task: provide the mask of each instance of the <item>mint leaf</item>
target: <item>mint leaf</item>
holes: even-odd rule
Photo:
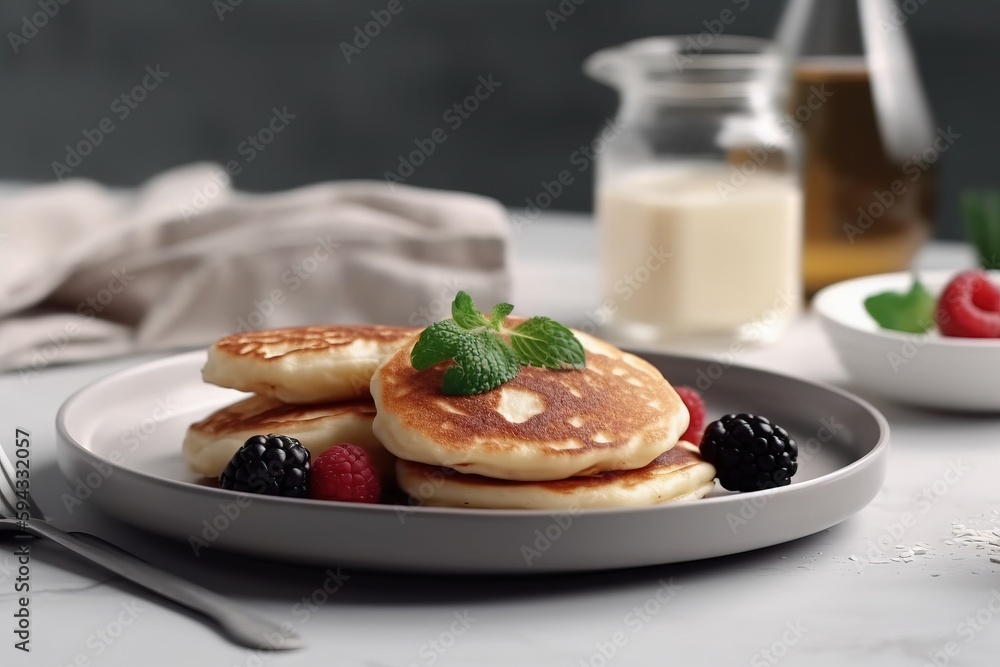
[[[867,311],[880,326],[887,329],[911,333],[924,333],[933,326],[936,301],[915,276],[911,289],[906,293],[888,291],[865,298],[864,305]]]
[[[992,189],[990,190],[965,190],[960,193],[959,200],[966,227],[967,234],[978,252],[981,267],[985,269],[1000,269],[1000,190]]]
[[[585,367],[585,354],[582,344],[569,329],[549,318],[543,317],[533,317],[524,322],[510,332],[512,347],[521,363],[551,369],[575,368],[579,370]]]
[[[491,312],[490,318],[493,328],[499,330],[502,326],[505,319],[513,310],[513,305],[506,303],[499,303],[494,306]]]
[[[460,327],[452,320],[443,320],[432,325],[423,331],[411,351],[411,365],[418,371],[453,358],[461,348],[463,337],[470,333]]]
[[[445,371],[442,381],[442,392],[447,395],[472,395],[487,392],[513,379],[519,373],[522,363],[552,369],[585,368],[585,355],[582,345],[570,330],[553,320],[543,317],[531,318],[510,331],[502,325],[514,307],[506,303],[495,304],[488,318],[476,308],[470,296],[464,292],[458,292],[452,306],[453,319],[438,322],[425,329],[410,352],[411,365],[418,371],[449,361],[453,362]]]
[[[514,353],[497,332],[490,331],[477,334],[468,333],[461,338],[461,343],[454,357],[454,365],[448,368],[443,377],[442,392],[447,395],[472,395],[486,392],[499,386],[516,377],[520,369],[520,364]]]
[[[490,322],[479,310],[475,308],[472,298],[464,291],[459,291],[454,300],[452,306],[452,317],[457,324],[464,329],[470,330],[485,326],[490,326]]]
[[[514,378],[520,370],[520,363],[508,344],[494,331],[472,331],[461,328],[454,320],[444,320],[429,327],[422,332],[410,355],[412,366],[417,370],[423,370],[437,364],[453,359],[455,363],[445,371],[442,390],[445,395],[471,395],[488,391]]]

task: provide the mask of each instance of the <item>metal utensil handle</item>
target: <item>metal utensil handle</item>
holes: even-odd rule
[[[103,548],[79,539],[43,521],[32,519],[25,522],[24,527],[30,533],[47,538],[100,566],[168,599],[200,613],[216,621],[231,639],[243,646],[253,648],[279,650],[301,647],[298,636],[289,630],[285,631],[277,624],[242,611],[226,599],[197,585],[151,566],[135,557],[122,552]]]

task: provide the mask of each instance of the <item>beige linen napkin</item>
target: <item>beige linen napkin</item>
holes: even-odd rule
[[[0,199],[0,369],[31,374],[51,364],[143,351],[207,345],[220,336],[236,331],[316,323],[381,323],[423,326],[448,315],[451,298],[463,289],[488,306],[507,299],[509,287],[507,259],[509,228],[505,211],[496,201],[478,196],[369,181],[325,183],[274,194],[250,194],[233,191],[221,166],[197,164],[167,172],[133,192],[116,192],[84,180],[28,188]]]

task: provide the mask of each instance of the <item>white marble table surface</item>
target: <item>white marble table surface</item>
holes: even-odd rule
[[[93,379],[144,360],[149,356],[46,369],[27,385],[15,374],[0,375],[0,440],[10,452],[15,427],[32,432],[32,486],[42,506],[63,527],[93,531],[156,564],[223,593],[273,619],[292,621],[308,644],[305,650],[279,654],[259,653],[232,646],[198,620],[43,543],[33,542],[31,566],[31,654],[13,649],[16,571],[13,539],[0,538],[0,665],[192,665],[249,666],[336,665],[352,666],[673,665],[996,665],[1000,644],[1000,565],[990,562],[988,549],[950,543],[954,521],[976,528],[1000,527],[1000,417],[973,417],[913,410],[859,391],[887,415],[893,431],[887,484],[871,505],[844,523],[805,539],[751,553],[686,564],[623,571],[538,578],[448,578],[353,572],[326,604],[305,613],[299,603],[325,582],[325,570],[267,563],[214,552],[194,560],[187,545],[151,537],[83,507],[68,517],[58,498],[67,488],[55,464],[53,421],[57,407],[71,393]],[[596,306],[597,258],[594,228],[551,216],[516,235],[514,303],[526,312],[543,312],[572,323]],[[744,353],[738,361],[852,388],[812,317],[803,317],[781,343]],[[935,244],[919,261],[924,266],[965,266],[970,257],[957,245]],[[678,586],[676,596],[637,623],[634,610],[655,597],[663,579]],[[897,543],[911,547],[921,541],[930,548],[908,562],[891,560]],[[876,545],[890,546],[884,562]]]

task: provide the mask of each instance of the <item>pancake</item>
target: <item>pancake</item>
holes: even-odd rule
[[[370,398],[336,403],[305,406],[286,404],[268,397],[252,396],[216,411],[203,420],[190,426],[183,441],[182,450],[184,458],[191,470],[209,477],[218,477],[240,446],[253,435],[281,434],[297,438],[314,458],[333,445],[349,442],[363,447],[371,456],[382,478],[390,481],[394,475],[394,458],[381,445],[373,435],[371,425],[375,415],[375,408]]]
[[[207,365],[202,370],[203,380],[209,383],[275,398],[287,403],[312,404],[368,396],[370,379],[377,365],[420,331],[416,328],[373,325],[331,325],[301,327],[239,333],[222,338],[209,348]]]
[[[575,477],[554,481],[519,482],[458,473],[453,470],[399,459],[396,465],[397,483],[410,497],[414,504],[429,506],[498,509],[572,510],[576,509],[644,506],[679,500],[701,498],[714,487],[715,468],[700,458],[697,447],[682,440],[679,444],[658,457],[645,467],[637,470],[614,471],[588,477]]]
[[[689,413],[674,389],[650,363],[586,334],[575,332],[586,350],[586,370],[557,371],[525,366],[513,380],[489,392],[472,396],[447,396],[440,393],[446,363],[418,372],[409,362],[410,344],[387,359],[372,377],[371,390],[378,410],[372,430],[388,450],[402,459],[499,479],[523,481],[554,480],[609,471],[642,468],[676,443],[689,424]]]

